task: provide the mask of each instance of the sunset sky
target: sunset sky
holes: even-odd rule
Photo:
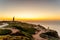
[[[60,0],[0,0],[0,20],[11,20],[13,19],[11,18],[15,16],[16,20],[34,20],[32,21],[36,20],[34,21],[39,20],[60,20]]]

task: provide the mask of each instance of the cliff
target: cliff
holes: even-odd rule
[[[15,40],[13,39],[19,40],[51,40],[49,39],[53,40],[54,39],[59,40],[59,36],[57,32],[57,31],[49,29],[44,28],[42,25],[38,25],[27,23],[15,21],[14,22],[10,21],[4,21],[0,23],[6,23],[10,25],[4,27],[0,29],[0,38],[3,40],[7,39],[8,40]],[[6,31],[6,29],[7,29],[7,30]],[[6,32],[7,32],[7,33],[6,34]],[[2,36],[1,37],[1,35],[2,35]],[[7,38],[7,36],[8,36],[8,37]],[[15,38],[13,38],[13,37],[14,37]]]

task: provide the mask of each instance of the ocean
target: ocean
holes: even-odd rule
[[[43,26],[47,29],[49,26],[49,29],[56,30],[57,31],[59,36],[60,36],[60,21],[42,21],[40,22],[27,22],[30,23],[34,24],[38,25],[38,24]]]

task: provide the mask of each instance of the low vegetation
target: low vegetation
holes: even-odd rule
[[[57,32],[52,30],[49,31],[45,33],[40,34],[40,37],[50,40],[59,40],[59,37]]]
[[[4,36],[0,36],[0,40],[31,40],[29,38],[22,36],[14,36],[6,35]]]
[[[0,29],[0,35],[7,35],[11,33],[12,33],[12,31],[7,29]]]
[[[0,40],[33,40],[35,39],[31,36],[34,34],[36,34],[34,33],[38,30],[33,27],[39,26],[38,27],[38,28],[46,30],[46,28],[44,28],[44,27],[40,25],[36,25],[27,23],[19,22],[14,22],[10,21],[12,22],[9,21],[5,22],[9,24],[9,25],[5,27],[3,28],[5,29],[0,29]],[[57,32],[52,30],[53,31],[49,31],[45,33],[40,34],[40,37],[45,39],[52,40],[59,40],[59,37]],[[15,33],[13,33],[11,32],[13,31],[6,28],[18,29],[19,31]],[[3,21],[3,23],[4,23],[4,22]]]

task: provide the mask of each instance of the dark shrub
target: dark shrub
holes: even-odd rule
[[[6,29],[0,29],[0,35],[6,35],[11,33],[13,31]]]
[[[51,31],[44,33],[40,34],[41,37],[44,38],[48,38],[52,37],[59,38],[58,33],[55,31]]]
[[[31,34],[35,34],[36,29],[34,28],[30,28],[26,30],[28,31],[27,32]]]
[[[35,34],[36,29],[31,27],[32,28],[28,28],[26,29],[20,26],[12,26],[16,28],[16,29],[20,29],[18,30],[26,32],[30,34]]]

